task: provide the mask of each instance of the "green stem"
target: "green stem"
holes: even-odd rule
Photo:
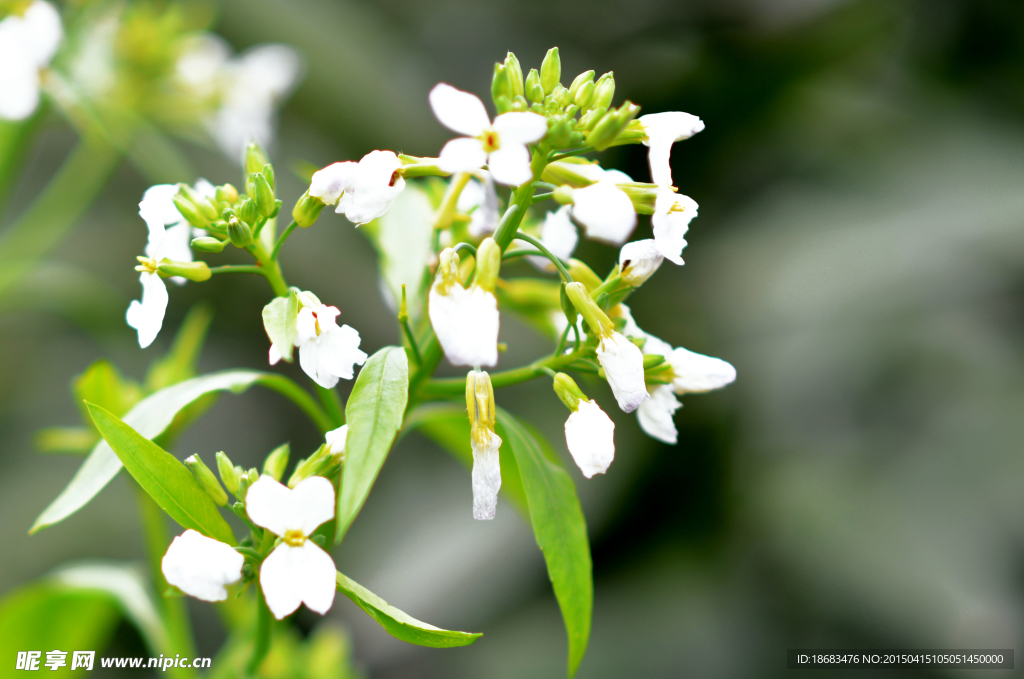
[[[595,150],[592,146],[588,146],[559,153],[553,153],[548,159],[548,163],[557,161],[562,159],[587,153],[594,151]]]
[[[253,559],[257,564],[261,563],[263,556],[260,552],[250,548],[241,546],[236,546],[232,548],[238,552]]]
[[[298,226],[297,222],[293,220],[288,226],[278,239],[273,249],[270,254],[270,259],[276,261],[280,250],[282,246],[294,229]]]
[[[335,389],[327,389],[316,383],[316,389],[320,398],[321,403],[328,416],[332,420],[333,428],[338,428],[345,424],[345,412],[339,396]]]
[[[266,272],[262,267],[253,265],[222,265],[224,266],[210,267],[211,274],[232,273],[246,273],[266,276]]]
[[[119,163],[121,156],[113,146],[97,138],[81,140],[33,203],[0,236],[0,298],[9,293],[24,276],[36,267],[39,261],[61,240],[98,195]]]
[[[555,353],[556,356],[563,354],[568,335],[573,326],[572,324],[567,324],[567,325],[561,336],[560,340],[556,348]]]
[[[575,353],[550,357],[526,366],[510,370],[490,374],[492,387],[497,388],[508,386],[528,381],[546,373],[544,369],[559,369],[571,364],[581,357]],[[455,378],[433,379],[423,384],[422,395],[427,398],[443,398],[455,396],[465,393],[465,377]]]
[[[549,192],[547,193],[539,194],[534,196],[531,200],[531,204],[536,204],[552,198],[554,196],[554,192]]]
[[[422,393],[425,389],[427,382],[439,364],[443,356],[442,350],[432,327],[428,325],[428,334],[426,340],[421,343],[422,353],[422,361],[415,372],[410,376],[409,391],[409,400],[406,413],[410,412],[423,397]]]
[[[434,229],[439,230],[447,228],[450,226],[456,211],[458,199],[462,191],[468,183],[471,177],[470,173],[462,172],[454,175],[447,189],[437,213],[434,224]]]
[[[538,248],[544,256],[548,258],[557,268],[566,283],[570,283],[574,282],[571,276],[563,263],[539,240],[519,230],[515,235],[516,239],[524,240]]]
[[[506,261],[512,259],[525,256],[544,256],[542,252],[536,249],[524,248],[519,248],[521,249],[509,250],[504,253],[502,257],[502,261]]]
[[[259,380],[262,385],[279,393],[288,398],[304,412],[324,434],[334,428],[333,424],[334,420],[320,407],[310,394],[293,381],[283,375],[276,374],[265,376]]]
[[[514,239],[527,209],[531,205],[536,188],[535,182],[539,181],[548,163],[548,154],[534,148],[531,164],[534,179],[523,184],[514,192],[509,205],[494,236],[503,252],[507,249]]]
[[[407,316],[400,320],[400,324],[416,364],[418,366],[422,365],[423,361],[419,348],[412,330],[409,324]]]
[[[247,669],[250,675],[255,675],[263,661],[270,647],[271,629],[271,615],[263,596],[259,595],[257,597],[258,614],[256,632],[254,643],[253,653]]]
[[[259,266],[263,269],[264,274],[277,296],[284,297],[288,296],[290,293],[288,286],[284,279],[278,262],[270,257],[265,248],[261,240],[254,240],[252,245],[247,248],[259,262]]]
[[[457,253],[461,250],[469,250],[474,257],[476,256],[477,248],[470,243],[466,242],[460,242],[452,249]]]

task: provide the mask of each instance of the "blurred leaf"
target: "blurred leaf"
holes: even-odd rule
[[[201,303],[192,307],[183,322],[169,351],[150,365],[146,378],[146,387],[148,391],[153,392],[194,377],[197,364],[213,315],[212,308],[207,304]],[[110,410],[120,417],[124,414]]]
[[[123,417],[143,396],[142,388],[134,381],[125,379],[114,365],[105,359],[99,359],[90,365],[83,374],[72,380],[72,389],[76,404],[81,410],[83,421],[88,426],[92,427],[92,421],[85,405],[86,401],[103,407],[119,417]]]
[[[296,293],[292,290],[287,297],[276,297],[263,308],[262,315],[265,330],[272,344],[277,347],[285,361],[291,361],[294,344],[297,334],[297,317],[299,306]]]
[[[409,643],[436,648],[448,648],[470,645],[483,634],[471,633],[457,631],[447,631],[422,622],[391,606],[385,601],[338,571],[337,576],[337,588],[381,625],[392,636]]]
[[[400,347],[385,347],[370,357],[358,375],[346,408],[346,418],[349,426],[339,491],[335,543],[340,542],[363,505],[381,468],[401,426],[408,398],[408,360],[405,350]]]
[[[114,450],[124,465],[140,485],[157,503],[169,515],[183,527],[194,529],[208,536],[229,544],[235,544],[234,535],[213,501],[183,464],[115,416],[98,406],[90,404],[89,411],[101,434]]]
[[[412,411],[406,419],[403,431],[417,429],[451,455],[469,471],[472,467],[473,460],[470,438],[471,429],[465,407],[460,403],[433,403],[419,406]],[[503,447],[499,454],[501,470],[501,495],[526,517],[530,515],[518,467],[514,457],[507,447]]]
[[[497,412],[497,431],[515,455],[521,476],[536,539],[542,551],[568,634],[568,675],[574,675],[585,653],[590,633],[593,599],[592,564],[585,520],[572,479],[565,470],[547,460],[540,444],[512,415],[499,408]]]
[[[84,455],[92,449],[99,438],[97,433],[92,428],[80,427],[53,427],[39,430],[34,437],[34,444],[37,451],[41,453],[60,453]]]

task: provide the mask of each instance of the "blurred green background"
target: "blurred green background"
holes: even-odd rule
[[[230,0],[219,5],[215,28],[237,48],[274,40],[297,46],[309,66],[303,84],[283,109],[272,159],[284,168],[301,159],[320,166],[380,148],[434,156],[448,136],[428,110],[426,92],[440,79],[486,96],[493,64],[512,49],[528,69],[559,45],[566,82],[583,69],[614,70],[619,93],[651,111],[682,110],[701,116],[708,128],[673,153],[674,183],[701,204],[680,269],[667,264],[630,301],[640,327],[673,343],[733,362],[739,380],[719,393],[684,398],[677,447],[643,437],[633,418],[616,411],[617,457],[608,474],[587,481],[573,469],[589,524],[595,563],[595,629],[579,677],[784,676],[786,647],[986,648],[1019,646],[1024,627],[1024,5],[1010,0],[879,1],[791,0],[544,2],[357,2]],[[71,478],[79,459],[33,453],[32,436],[41,427],[79,422],[67,381],[104,355],[138,379],[196,300],[210,298],[217,312],[201,369],[265,365],[267,345],[259,315],[268,293],[262,281],[230,276],[173,290],[164,333],[144,352],[122,318],[139,288],[133,260],[147,237],[136,206],[148,183],[127,164],[20,296],[4,300],[0,323],[0,592],[7,592],[71,558],[143,556],[131,490],[123,477],[71,519],[29,538],[26,529]],[[397,642],[343,598],[327,616],[350,630],[356,661],[374,677],[555,677],[564,672],[565,635],[532,532],[507,504],[490,524],[471,520],[469,475],[434,445],[414,434],[393,452],[369,501],[336,558],[339,568],[409,614],[442,627],[486,632],[469,648],[439,651]],[[292,236],[282,260],[291,282],[338,306],[370,352],[397,340],[397,329],[378,293],[372,247],[345,219],[326,212],[315,227]],[[283,398],[255,391],[223,398],[176,446],[179,457],[224,451],[248,467],[283,441],[308,451],[318,442],[305,421]],[[76,137],[54,117],[34,143],[0,222],[9,224],[50,177]],[[564,414],[540,382],[498,392],[498,403],[533,420],[558,443]],[[505,368],[551,350],[547,341],[504,318]],[[194,169],[215,183],[240,181],[238,168],[210,148],[182,145]],[[203,655],[213,655],[224,635],[210,606],[190,601]],[[647,177],[645,148],[621,146],[608,161],[638,178]],[[578,255],[603,273],[617,253],[588,242]],[[304,190],[296,176],[279,170],[279,191],[288,203]],[[114,647],[144,656],[134,631],[122,625]],[[885,676],[953,676],[956,672],[902,670]],[[303,609],[298,622],[309,630],[320,618]]]

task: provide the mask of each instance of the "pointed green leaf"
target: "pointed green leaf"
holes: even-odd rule
[[[574,675],[585,653],[589,638],[593,605],[592,565],[585,520],[572,479],[566,471],[546,458],[541,445],[530,431],[513,416],[499,408],[497,412],[497,431],[516,458],[536,539],[543,553],[552,585],[561,610],[568,637],[568,675]]]
[[[408,398],[408,358],[402,347],[384,347],[371,357],[360,371],[346,406],[346,416],[348,431],[338,499],[335,543],[340,542],[363,505],[401,427]]]
[[[184,528],[197,530],[207,536],[229,544],[235,544],[234,535],[213,501],[183,464],[112,414],[98,406],[89,404],[89,411],[100,433],[110,445],[127,470],[162,509]]]
[[[191,378],[195,375],[196,368],[213,315],[211,307],[205,303],[199,303],[191,308],[177,333],[169,351],[150,365],[146,378],[147,391],[154,392]],[[120,417],[125,413],[110,410]],[[105,407],[105,405],[86,398],[92,402]]]
[[[81,410],[83,420],[91,429],[92,423],[82,402],[87,401],[101,406],[120,417],[124,416],[134,405],[142,399],[143,393],[141,387],[133,381],[125,379],[114,365],[105,359],[99,359],[91,364],[85,372],[72,381],[72,390],[76,403]]]
[[[296,294],[293,290],[287,297],[277,297],[264,307],[262,314],[265,330],[273,346],[275,346],[285,361],[291,362],[294,344],[297,334],[297,317],[299,309],[299,304]]]
[[[409,643],[436,648],[448,648],[470,645],[483,634],[444,630],[422,622],[391,606],[385,601],[338,571],[337,576],[337,589],[355,603],[374,619],[392,636]]]

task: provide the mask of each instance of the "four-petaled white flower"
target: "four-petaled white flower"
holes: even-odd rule
[[[605,178],[585,188],[575,189],[572,193],[573,206],[571,215],[585,227],[588,238],[613,245],[620,246],[627,241],[637,224],[637,217],[632,202],[627,194],[618,187],[612,178]],[[604,174],[611,175],[611,171]]]
[[[675,193],[669,188],[660,188],[657,194],[652,222],[655,244],[661,254],[667,259],[678,265],[684,264],[681,254],[687,244],[685,237],[691,220],[697,216],[698,206],[694,200],[684,195]]]
[[[173,540],[161,562],[161,569],[168,583],[176,587],[186,594],[205,601],[213,602],[226,600],[228,595],[226,587],[241,580],[244,557],[228,545],[217,540],[205,536],[190,528]]]
[[[647,137],[643,143],[649,147],[649,162],[653,184],[663,187],[672,186],[672,178],[670,162],[670,156],[673,143],[691,137],[704,129],[704,123],[698,117],[682,112],[665,112],[641,116],[638,120],[643,128]]]
[[[147,224],[148,238],[144,253],[155,265],[165,258],[175,261],[190,262],[194,260],[189,246],[195,231],[176,208],[172,199],[178,189],[173,185],[155,185],[146,191],[139,205],[139,214]],[[143,290],[141,301],[132,301],[126,313],[127,324],[138,331],[138,340],[141,348],[146,348],[153,342],[161,329],[169,299],[165,283],[155,271],[144,270],[140,274],[140,280]],[[198,194],[209,197],[214,196],[214,187],[205,180],[201,178],[194,187]],[[180,285],[186,283],[184,278],[172,277],[172,281]],[[199,235],[203,232],[195,230]]]
[[[666,342],[648,333],[643,349],[643,353],[664,356],[671,369],[672,380],[671,385],[676,394],[702,393],[722,388],[736,380],[736,369],[724,360],[693,352],[681,347],[674,348]]]
[[[477,366],[494,367],[498,361],[497,345],[500,321],[496,298],[493,293],[474,283],[468,289],[464,288],[459,277],[459,257],[450,247],[441,252],[436,278],[428,295],[428,314],[438,340],[449,362],[456,366]]]
[[[583,474],[588,479],[597,474],[604,474],[614,459],[615,448],[614,443],[614,423],[592,398],[590,401],[580,400],[577,409],[569,415],[564,425],[567,448]]]
[[[476,239],[493,233],[496,229],[500,219],[498,198],[492,176],[487,170],[479,170],[480,182],[475,179],[470,180],[461,193],[457,202],[457,210],[464,214],[472,212],[470,221],[467,227],[469,234]]]
[[[263,475],[248,489],[245,500],[248,517],[257,525],[267,529],[283,540],[264,560],[260,570],[260,583],[267,605],[274,617],[280,620],[294,612],[303,603],[310,609],[322,615],[328,611],[333,603],[336,584],[336,570],[332,557],[310,539],[317,527],[335,517],[335,493],[331,482],[324,478],[315,476],[305,479],[292,490],[267,475]]]
[[[396,154],[391,151],[375,150],[366,155],[353,167],[343,194],[337,204],[336,213],[345,214],[347,219],[358,226],[369,222],[383,215],[388,210],[405,187],[405,180],[399,171],[403,164]]]
[[[299,348],[299,362],[304,372],[319,385],[329,389],[334,387],[340,379],[353,379],[355,365],[363,365],[368,355],[359,349],[361,340],[358,331],[346,324],[339,327],[334,319],[341,313],[336,307],[319,304],[310,306],[303,306],[298,313],[295,345]]]
[[[527,145],[543,138],[547,131],[547,120],[538,114],[526,112],[511,112],[497,116],[492,124],[481,100],[473,94],[459,90],[442,82],[431,90],[429,100],[434,113],[440,122],[451,130],[467,136],[448,141],[439,156],[439,167],[446,172],[466,172],[479,169],[486,163],[495,181],[502,184],[517,186],[530,181],[533,176],[530,166],[531,159]]]
[[[334,163],[316,172],[312,176],[309,191],[309,195],[320,200],[326,205],[336,205],[350,184],[358,163],[350,161]]]
[[[659,268],[664,258],[653,239],[645,239],[628,243],[620,250],[619,260],[620,274],[624,281],[634,287],[638,287],[648,280]]]
[[[666,384],[655,387],[651,392],[651,398],[641,404],[637,410],[637,420],[642,430],[651,437],[669,444],[677,444],[678,434],[673,418],[675,411],[681,407],[681,403],[676,399],[672,385]]]
[[[11,120],[21,120],[31,115],[38,105],[40,97],[40,70],[48,66],[64,36],[59,14],[52,4],[39,0],[29,3],[22,13],[14,13],[0,21],[0,118]]]
[[[621,333],[613,331],[609,334],[603,334],[597,348],[597,357],[619,406],[626,413],[632,412],[649,397],[644,378],[643,354],[640,349]]]
[[[579,237],[577,230],[570,217],[572,207],[567,205],[555,211],[547,212],[542,228],[540,240],[551,253],[561,260],[568,260],[572,255],[578,243]],[[527,258],[534,266],[543,271],[554,271],[556,266],[546,257],[532,255]]]

